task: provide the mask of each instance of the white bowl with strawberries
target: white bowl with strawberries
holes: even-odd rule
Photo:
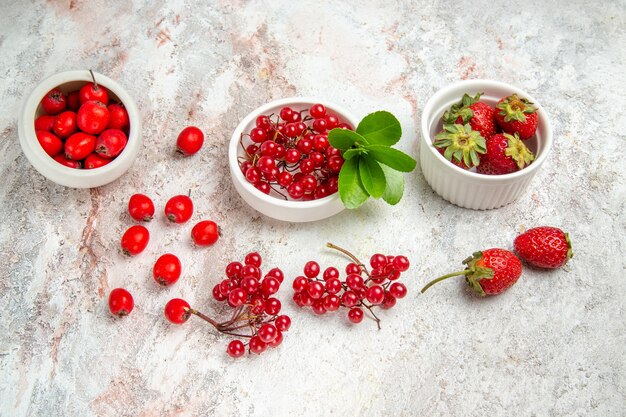
[[[491,209],[500,207],[515,201],[524,191],[548,156],[553,141],[551,125],[546,112],[534,98],[524,91],[505,83],[487,80],[468,80],[455,83],[440,90],[429,99],[422,113],[420,151],[420,162],[424,176],[434,191],[445,199],[459,206],[474,209]]]
[[[92,188],[112,182],[129,169],[141,148],[141,124],[136,104],[126,90],[113,80],[101,74],[85,70],[58,73],[42,81],[25,100],[18,122],[20,143],[24,153],[35,169],[49,179],[61,185],[77,188]]]

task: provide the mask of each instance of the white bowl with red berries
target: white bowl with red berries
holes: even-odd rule
[[[506,205],[516,200],[525,190],[548,156],[553,142],[552,128],[546,110],[527,92],[506,83],[488,80],[468,80],[455,83],[440,90],[429,99],[422,113],[420,151],[420,163],[425,179],[437,194],[456,205],[473,209],[492,209]]]
[[[334,128],[353,129],[358,122],[351,113],[337,105],[312,98],[295,97],[273,101],[258,108],[246,116],[234,131],[229,148],[229,162],[232,179],[236,189],[243,199],[256,210],[275,219],[292,222],[304,222],[320,220],[336,214],[345,209],[338,192],[338,176],[344,161],[341,152],[329,144],[327,133]]]
[[[141,123],[136,104],[127,91],[115,81],[101,74],[85,70],[76,70],[56,74],[42,81],[25,100],[18,122],[20,143],[24,153],[35,169],[49,179],[61,185],[77,188],[92,188],[112,182],[129,169],[141,148]]]

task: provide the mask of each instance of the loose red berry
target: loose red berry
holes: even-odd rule
[[[187,156],[192,155],[198,152],[201,148],[203,144],[204,140],[204,135],[202,131],[198,128],[194,126],[190,126],[182,130],[177,139],[177,151]]]
[[[98,136],[95,149],[98,154],[104,157],[113,158],[120,154],[126,146],[128,140],[125,133],[118,129],[106,129]]]
[[[154,205],[151,199],[147,196],[143,194],[135,194],[130,197],[128,205],[128,211],[130,215],[134,220],[141,221],[151,221],[154,215],[155,209]]]
[[[191,309],[189,303],[182,299],[176,298],[170,300],[166,305],[164,311],[165,316],[171,323],[178,324],[183,324],[188,320],[191,315]]]
[[[109,96],[107,90],[103,87],[98,85],[91,82],[84,84],[79,91],[78,96],[80,103],[83,104],[88,101],[92,100],[100,102],[107,106],[109,100]]]
[[[140,225],[136,225],[129,228],[123,235],[121,241],[121,246],[124,254],[129,256],[138,254],[142,252],[147,246],[149,241],[150,235],[148,229]]]
[[[84,163],[84,168],[87,169],[94,169],[99,168],[108,164],[113,160],[110,159],[101,157],[101,156],[96,153],[92,153],[85,158]]]
[[[132,295],[126,289],[120,288],[116,288],[110,292],[108,303],[111,313],[116,316],[121,317],[129,315],[132,311],[134,307],[134,301]]]
[[[355,307],[356,308],[351,308],[348,313],[348,317],[351,322],[356,324],[360,323],[363,319],[364,315],[362,309]]]
[[[190,197],[183,195],[177,195],[168,200],[165,207],[164,211],[166,216],[171,222],[180,223],[184,223],[190,219],[193,213],[193,203]]]
[[[180,260],[174,254],[167,253],[158,258],[153,268],[153,279],[159,284],[163,286],[168,286],[173,284],[180,278],[182,271],[182,266]]]
[[[221,235],[221,230],[218,225],[214,222],[210,220],[206,220],[198,223],[192,228],[191,235],[193,240],[196,245],[201,246],[208,246],[212,245],[217,242],[218,239]]]
[[[112,103],[107,106],[109,113],[109,121],[107,129],[118,129],[122,130],[130,125],[129,117],[126,109],[122,103]]]
[[[245,347],[243,343],[239,340],[233,340],[228,344],[227,351],[228,355],[234,358],[238,358],[244,355],[245,353]]]
[[[36,130],[36,136],[38,141],[42,148],[49,156],[54,157],[58,155],[62,152],[63,148],[63,144],[62,140],[52,133],[47,131],[41,130]]]
[[[74,133],[77,129],[76,117],[76,113],[71,111],[65,111],[56,116],[54,121],[53,130],[54,133],[61,138],[67,138]]]
[[[41,104],[45,112],[50,115],[56,115],[64,111],[67,106],[67,102],[66,97],[60,90],[55,88],[46,94],[42,100]]]

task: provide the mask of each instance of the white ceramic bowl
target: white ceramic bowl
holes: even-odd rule
[[[526,92],[508,84],[489,80],[468,80],[455,83],[440,90],[429,99],[422,113],[420,149],[420,163],[425,179],[437,194],[456,205],[472,209],[491,209],[501,207],[514,201],[523,193],[548,156],[553,142],[552,130],[548,115],[535,98]],[[534,103],[538,109],[538,127],[536,136],[523,142],[536,154],[536,159],[527,167],[514,173],[502,175],[485,175],[461,169],[445,159],[432,144],[434,136],[441,130],[441,116],[451,105],[459,101],[465,92],[472,96],[479,92],[485,93],[480,99],[493,106],[503,97],[516,93]]]
[[[141,122],[136,104],[126,90],[113,80],[99,73],[94,73],[97,83],[109,89],[111,101],[122,101],[128,113],[130,126],[127,144],[123,151],[113,161],[106,165],[95,169],[75,169],[67,167],[57,162],[44,152],[37,139],[34,126],[34,119],[44,113],[40,104],[43,97],[54,88],[59,88],[62,92],[67,93],[78,89],[87,82],[93,81],[89,70],[75,70],[55,74],[41,82],[24,101],[18,123],[18,128],[20,144],[27,158],[36,170],[49,179],[61,185],[77,188],[94,188],[112,182],[128,170],[135,159],[141,147]]]
[[[305,222],[314,221],[326,218],[341,212],[344,208],[338,193],[320,199],[308,201],[300,201],[286,200],[262,193],[246,180],[238,164],[238,158],[246,155],[240,145],[240,138],[242,133],[247,133],[255,126],[256,118],[261,115],[278,114],[283,106],[288,106],[297,111],[308,109],[312,104],[320,103],[351,125],[356,127],[358,122],[353,115],[341,107],[331,103],[313,98],[294,97],[273,101],[258,108],[246,116],[236,128],[231,138],[229,149],[229,163],[232,180],[236,189],[243,199],[252,207],[266,216],[280,220],[292,222]]]

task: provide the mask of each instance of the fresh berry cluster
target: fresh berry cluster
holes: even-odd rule
[[[545,226],[530,229],[518,236],[513,243],[519,258],[512,252],[505,249],[495,248],[477,252],[462,262],[467,266],[464,270],[448,274],[431,281],[421,290],[422,294],[429,288],[436,283],[454,276],[464,276],[469,287],[478,294],[482,296],[500,294],[515,284],[522,274],[522,265],[520,258],[531,266],[544,269],[554,269],[564,266],[573,255],[569,235],[558,228]]]
[[[494,108],[479,99],[483,93],[478,93],[475,97],[465,94],[459,103],[454,104],[443,116],[443,130],[436,135],[434,145],[441,154],[454,165],[467,170],[475,167],[478,173],[489,175],[501,175],[518,171],[528,166],[536,157],[524,142],[534,136],[538,125],[537,109],[530,101],[515,94],[502,98]]]
[[[269,347],[274,348],[280,345],[283,340],[283,333],[290,328],[291,320],[287,315],[279,315],[282,306],[280,300],[273,297],[279,289],[284,277],[283,272],[278,268],[270,269],[264,277],[261,270],[262,258],[259,253],[253,252],[246,255],[244,262],[230,262],[226,268],[226,278],[213,288],[213,296],[217,301],[225,302],[234,309],[232,316],[228,321],[218,322],[192,308],[186,301],[179,299],[173,299],[165,306],[165,316],[171,323],[182,324],[193,314],[208,322],[219,332],[238,337],[250,339],[245,343],[238,339],[233,340],[228,344],[227,353],[232,357],[241,357],[245,352],[247,344],[250,353],[261,354]]]
[[[262,115],[256,119],[255,127],[247,134],[242,134],[240,143],[246,156],[239,158],[239,166],[246,179],[263,193],[268,194],[273,190],[275,195],[283,198],[304,201],[323,198],[337,192],[338,188],[338,175],[344,162],[341,151],[331,146],[328,139],[328,131],[337,128],[353,130],[351,126],[320,104],[315,104],[308,109],[297,111],[289,107],[283,107],[278,114]]]
[[[311,307],[314,313],[320,315],[337,310],[342,307],[349,309],[347,315],[349,320],[353,323],[360,323],[365,315],[363,309],[368,309],[380,329],[380,320],[372,309],[377,306],[386,309],[390,309],[396,304],[396,300],[405,297],[407,293],[407,289],[405,285],[397,281],[402,273],[409,269],[410,264],[406,256],[387,256],[380,254],[373,255],[370,260],[371,271],[351,253],[328,242],[327,247],[340,251],[353,260],[345,268],[345,279],[341,280],[339,270],[334,267],[328,267],[322,273],[319,264],[311,260],[304,265],[303,275],[295,278],[292,285],[294,291],[293,300],[300,307]]]
[[[97,84],[94,76],[93,82],[85,83],[80,89],[64,94],[60,89],[56,88],[47,93],[41,101],[41,106],[45,114],[37,117],[34,124],[37,139],[45,152],[60,164],[72,168],[95,169],[108,164],[122,152],[127,144],[130,125],[127,111],[121,102],[110,102],[110,94],[107,89]]]

